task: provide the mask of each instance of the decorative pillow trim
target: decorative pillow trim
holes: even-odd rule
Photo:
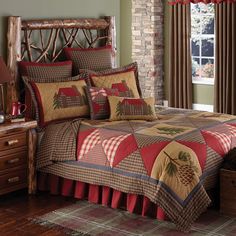
[[[119,96],[119,93],[117,89],[102,88],[92,87],[86,87],[86,92],[89,103],[90,111],[90,115],[91,119],[97,120],[98,119],[105,119],[109,118],[110,113],[110,109],[108,99],[107,97],[110,96]]]
[[[42,112],[43,110],[41,96],[37,87],[34,82],[30,81],[29,83],[32,88],[34,93],[34,97],[37,104],[38,121],[38,125],[41,127],[44,127],[46,124],[46,122],[44,122],[44,113]]]
[[[124,71],[115,71],[115,70],[114,68],[114,72],[113,72],[109,70],[109,73],[105,73],[105,74],[98,72],[91,71],[89,74],[89,78],[92,80],[92,77],[101,77],[105,75],[107,76],[111,75],[115,75],[127,72],[131,72],[131,71],[135,72],[135,69],[134,68],[130,68]],[[92,83],[92,81],[90,82]]]
[[[97,51],[106,49],[110,49],[111,51],[112,47],[111,45],[108,45],[106,46],[95,48],[68,48],[70,47],[63,49],[65,50],[65,54],[66,53],[73,51]],[[69,57],[70,57],[70,55],[66,55]]]
[[[66,61],[58,62],[51,63],[47,63],[33,62],[20,61],[19,64],[20,72],[21,76],[26,76],[35,77],[39,78],[40,72],[39,70],[37,75],[32,75],[27,69],[31,67],[40,67],[38,68],[45,67],[47,68],[52,67],[58,67],[59,70],[63,68],[60,67],[68,67],[67,73],[65,76],[63,75],[62,74],[60,78],[64,78],[67,77],[72,76],[72,61],[70,60]],[[55,78],[55,75],[50,76],[49,74],[47,77],[45,75],[44,78]],[[35,73],[37,73],[36,71]]]
[[[110,119],[111,121],[122,120],[156,120],[157,118],[155,111],[155,99],[150,97],[151,98],[138,98],[140,99],[134,98],[124,98],[112,96],[108,96],[111,114],[110,115]]]
[[[72,65],[72,61],[68,60],[69,61],[65,61],[51,62],[47,63],[45,62],[36,62],[24,61],[20,61],[19,64],[23,66],[57,66]]]
[[[23,66],[58,66],[62,65],[60,66],[67,65],[72,65],[72,61],[68,60],[66,61],[54,62],[46,63],[36,62],[20,61],[19,64]]]

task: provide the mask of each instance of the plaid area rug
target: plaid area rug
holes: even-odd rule
[[[98,236],[98,235],[105,236],[135,236],[139,235],[146,236],[181,236],[188,235],[201,236],[205,235],[212,236],[236,236],[236,218],[220,215],[219,212],[213,210],[209,210],[200,217],[200,218],[193,226],[190,233],[186,234],[175,230],[175,225],[170,222],[162,221],[158,221],[155,219],[148,218],[133,214],[126,211],[113,209],[99,205],[93,204],[86,201],[80,201],[71,205],[71,206],[59,209],[34,219],[33,222],[49,227],[62,229],[67,234],[75,236],[85,235]]]

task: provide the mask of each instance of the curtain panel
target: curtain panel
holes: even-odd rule
[[[196,3],[200,3],[201,2],[207,4],[212,3],[216,3],[218,4],[224,2],[232,3],[236,3],[236,0],[168,0],[168,4],[172,5],[179,4],[177,3],[182,4]]]
[[[173,107],[180,108],[192,109],[192,72],[191,53],[190,42],[191,28],[190,9],[190,5],[185,5],[177,4],[179,5],[168,6],[169,14],[169,35],[168,42],[169,46],[168,55],[168,72],[169,92],[169,96],[168,98],[169,102],[169,106]]]
[[[215,77],[215,104],[214,108],[216,112],[225,113],[236,115],[236,4],[227,4],[223,3],[216,6],[216,19],[215,23],[216,27],[216,57],[215,66],[216,70]]]

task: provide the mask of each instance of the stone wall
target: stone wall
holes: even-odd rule
[[[163,72],[164,50],[164,2],[161,0],[132,0],[132,60],[137,61],[139,68],[139,77],[142,90],[144,97],[154,96],[157,104],[162,104],[164,96],[163,79]]]

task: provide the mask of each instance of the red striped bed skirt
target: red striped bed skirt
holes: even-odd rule
[[[124,209],[132,213],[140,214],[143,216],[149,216],[155,218],[159,220],[166,220],[167,218],[164,213],[162,209],[155,204],[151,202],[148,198],[140,195],[123,193],[123,192],[115,190],[109,187],[89,184],[83,182],[70,180],[51,174],[40,172],[38,172],[38,191],[50,191],[51,194],[56,195],[68,196],[73,197],[77,199],[86,199],[90,202],[107,206],[117,209]]]

